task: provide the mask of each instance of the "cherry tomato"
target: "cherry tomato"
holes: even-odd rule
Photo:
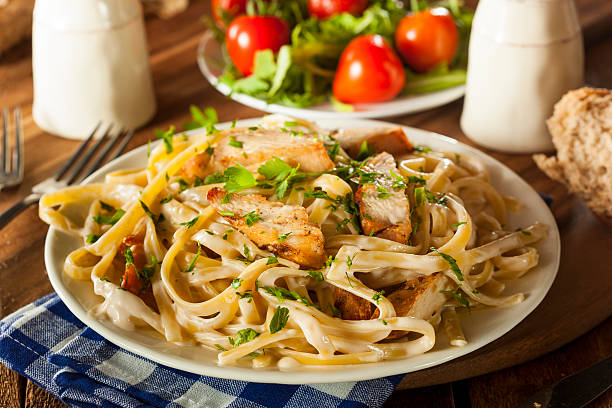
[[[310,15],[322,19],[345,12],[355,15],[360,15],[368,6],[369,0],[308,0],[308,7]]]
[[[231,19],[237,16],[246,12],[246,8],[247,0],[212,0],[212,8],[213,16],[215,20],[220,27],[225,27],[225,22],[222,17],[222,14],[224,14]]]
[[[358,37],[352,40],[342,53],[333,82],[333,95],[341,101],[349,103],[361,103],[380,102],[392,99],[402,90],[405,82],[405,75],[401,60],[382,36],[370,34]]]
[[[454,57],[457,50],[459,37],[458,30],[452,17],[446,8],[438,8],[428,9],[404,17],[399,23],[395,33],[395,39],[396,47],[406,63],[417,72],[425,72],[443,62],[450,64]]]
[[[250,16],[244,15],[238,17],[232,21],[227,30],[226,35],[226,43],[229,55],[232,61],[237,68],[243,75],[247,76],[251,74],[253,69],[255,52],[259,50],[270,49],[274,52],[277,52],[281,46],[289,42],[289,36],[290,32],[288,24],[283,20],[277,17],[271,16]]]

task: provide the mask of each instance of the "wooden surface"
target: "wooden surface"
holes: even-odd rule
[[[395,392],[387,403],[386,407],[512,407],[535,391],[612,354],[612,301],[612,269],[609,259],[612,249],[612,231],[601,225],[579,201],[566,194],[564,187],[549,180],[535,167],[529,155],[507,155],[484,150],[504,162],[524,178],[537,190],[554,197],[553,209],[562,237],[562,259],[559,274],[547,298],[523,323],[491,345],[445,365],[407,375],[402,386],[421,387]],[[158,113],[150,124],[138,131],[128,148],[134,148],[152,138],[152,129],[182,123],[187,119],[189,104],[215,107],[222,121],[258,116],[262,113],[240,105],[225,98],[209,86],[198,71],[195,61],[195,50],[203,28],[198,18],[208,11],[208,1],[194,1],[187,11],[169,20],[151,19],[146,23],[153,75],[158,103]],[[0,192],[0,212],[27,194],[31,186],[47,177],[66,159],[77,143],[42,132],[34,123],[31,116],[32,90],[30,46],[24,43],[0,58],[0,107],[21,105],[24,114],[26,179],[18,188]],[[43,244],[47,226],[37,218],[37,208],[30,208],[0,232],[0,317],[52,291],[44,269]],[[578,5],[586,43],[586,81],[591,85],[612,88],[612,3],[608,0],[578,0]],[[55,407],[63,404],[35,385],[0,365],[0,407]],[[441,133],[470,144],[459,128],[458,122],[462,107],[461,100],[445,106],[418,114],[394,118],[392,121]],[[612,406],[612,391],[588,405],[596,408]]]

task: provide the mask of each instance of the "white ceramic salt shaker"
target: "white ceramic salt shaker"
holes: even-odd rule
[[[475,142],[489,148],[508,152],[525,153],[552,150],[553,145],[544,121],[551,116],[554,105],[566,91],[580,87],[584,79],[584,55],[582,37],[573,0],[481,0],[476,11],[471,32],[466,90],[461,126],[465,134]]]
[[[70,138],[85,138],[98,122],[111,123],[128,128],[136,128],[144,124],[154,115],[156,107],[151,77],[141,5],[138,0],[36,0],[33,21],[33,68],[34,90],[33,117],[37,124],[46,131]]]

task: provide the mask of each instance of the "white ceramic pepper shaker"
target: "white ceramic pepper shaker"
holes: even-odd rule
[[[566,91],[580,87],[584,80],[584,55],[582,37],[573,0],[480,0],[475,14],[470,41],[466,92],[461,123],[462,130],[472,141],[489,148],[508,152],[523,153],[552,150],[553,145],[544,121],[551,116],[554,105]]]
[[[135,128],[144,124],[154,115],[156,107],[151,77],[141,5],[138,0],[36,0],[33,21],[33,67],[34,89],[33,117],[37,124],[46,131],[70,138],[85,138],[98,122],[112,123],[128,128]]]

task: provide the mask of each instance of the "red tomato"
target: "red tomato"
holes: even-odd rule
[[[222,18],[222,14],[226,14],[228,17],[233,18],[237,16],[246,12],[246,8],[247,0],[212,0],[212,8],[213,16],[215,20],[219,26],[224,27],[225,23]]]
[[[447,9],[440,7],[426,10],[406,16],[400,22],[395,33],[395,39],[396,47],[406,63],[417,72],[425,72],[443,62],[451,63],[457,50],[459,37],[458,30],[452,17]]]
[[[380,102],[392,99],[402,90],[405,82],[405,73],[400,59],[382,36],[370,34],[358,37],[352,40],[342,53],[333,82],[333,95],[341,101],[349,103],[361,103]]]
[[[270,49],[274,52],[278,51],[282,45],[288,44],[290,31],[287,23],[283,20],[277,17],[269,16],[250,16],[244,15],[238,17],[232,21],[227,30],[226,35],[226,43],[229,55],[232,61],[237,68],[243,75],[247,76],[251,74],[253,69],[255,52],[259,50]]]
[[[360,15],[368,6],[369,0],[308,0],[308,7],[310,15],[322,19],[345,12],[355,15]]]

